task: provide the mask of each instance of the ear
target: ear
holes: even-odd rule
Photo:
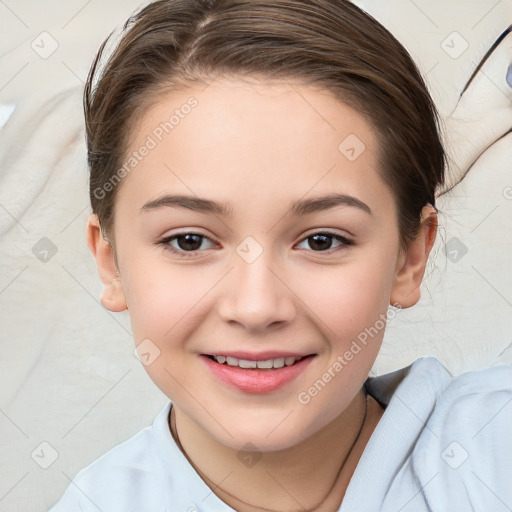
[[[90,250],[96,261],[99,275],[104,285],[104,288],[100,298],[101,304],[107,309],[113,312],[119,312],[127,309],[126,300],[118,270],[114,251],[110,242],[105,239],[101,230],[98,218],[96,214],[92,214],[89,218],[86,230],[87,243]]]
[[[425,271],[427,260],[434,243],[438,227],[437,212],[433,206],[428,205],[423,208],[421,218],[421,226],[417,238],[411,242],[405,251],[401,252],[392,288],[390,304],[399,304],[401,308],[407,308],[412,306],[418,302],[421,296],[420,287]]]

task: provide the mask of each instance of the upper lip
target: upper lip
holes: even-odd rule
[[[232,357],[237,359],[257,361],[264,361],[274,359],[290,357],[301,358],[315,354],[311,353],[302,353],[287,351],[275,351],[277,350],[259,352],[237,351],[220,351],[205,353],[202,355],[213,356],[221,356]]]

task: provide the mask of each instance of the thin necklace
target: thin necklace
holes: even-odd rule
[[[239,498],[231,494],[223,489],[201,472],[199,470],[191,460],[181,444],[176,427],[176,422],[174,410],[172,406],[169,414],[170,422],[170,427],[171,433],[178,446],[189,462],[200,475],[203,479],[207,480],[214,486],[213,488],[222,490],[224,493],[247,506],[266,512],[276,512],[276,511],[251,504],[243,501]],[[323,505],[330,496],[335,486],[338,481],[345,464],[350,456],[360,437],[366,420],[368,408],[368,395],[365,390],[365,410],[362,421],[357,434],[339,469],[332,485],[325,496],[320,503],[309,509],[301,509],[301,512],[313,512]]]

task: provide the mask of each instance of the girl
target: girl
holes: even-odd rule
[[[128,309],[138,354],[152,380],[172,400],[149,426],[81,471],[52,512],[97,511],[111,512],[262,511],[431,511],[508,510],[512,505],[509,477],[512,450],[509,432],[512,410],[511,368],[505,365],[452,377],[435,358],[423,358],[401,371],[371,379],[368,375],[379,351],[388,314],[418,302],[421,282],[437,230],[436,189],[443,184],[445,157],[439,136],[436,109],[409,54],[383,26],[346,0],[161,0],[148,5],[128,21],[122,38],[100,72],[104,43],[93,65],[84,91],[92,213],[87,228],[87,239],[105,289],[100,302],[112,312]]]

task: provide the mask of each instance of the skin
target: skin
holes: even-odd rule
[[[335,478],[353,443],[363,420],[365,404],[361,388],[377,356],[385,329],[381,329],[307,405],[296,398],[326,372],[365,328],[373,326],[391,303],[410,308],[420,299],[419,288],[438,225],[434,208],[425,206],[419,237],[401,252],[396,205],[393,193],[378,174],[378,140],[370,125],[359,114],[325,90],[297,84],[219,78],[207,87],[194,84],[161,97],[135,129],[128,154],[140,147],[158,124],[193,95],[199,104],[122,180],[115,207],[115,235],[110,244],[102,235],[96,215],[91,215],[87,228],[88,244],[105,287],[100,302],[111,311],[129,310],[135,344],[149,338],[161,353],[146,369],[153,382],[173,401],[178,432],[183,448],[199,473],[215,491],[225,502],[241,511],[262,510],[334,510],[339,506],[357,462],[383,411],[371,398],[361,435],[339,477]],[[316,354],[303,374],[282,388],[266,394],[248,393],[227,386],[208,371],[200,355],[244,349],[253,352],[272,349]],[[142,205],[164,194],[189,194],[229,204],[235,214],[231,217],[166,206],[141,212]],[[348,205],[300,216],[287,213],[291,202],[321,196],[334,191],[356,197],[370,208],[372,214]],[[162,237],[193,232],[212,239],[198,239],[192,257],[182,258],[168,249],[186,252],[177,240],[159,246]],[[352,162],[337,147],[349,134],[356,134],[366,149]],[[235,249],[250,235],[264,252],[249,264]],[[351,239],[354,245],[345,245],[330,237],[323,251],[309,237],[325,230]],[[236,455],[249,442],[262,456],[255,466],[246,467]]]

